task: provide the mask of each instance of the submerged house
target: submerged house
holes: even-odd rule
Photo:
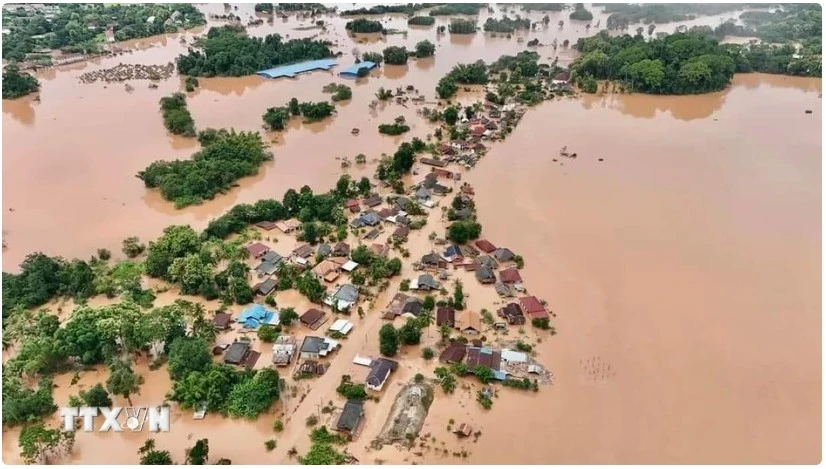
[[[357,302],[359,297],[358,288],[353,285],[345,284],[340,286],[335,293],[324,300],[324,303],[340,311],[346,311]]]
[[[478,281],[483,284],[490,284],[496,282],[496,278],[494,273],[492,269],[491,269],[486,266],[481,266],[475,271],[475,275]]]
[[[358,432],[359,427],[362,422],[364,413],[362,400],[351,399],[346,402],[340,415],[335,425],[336,431],[343,433],[351,440]]]
[[[518,298],[523,312],[535,318],[547,318],[550,316],[542,303],[534,296],[527,296],[527,297]]]
[[[323,311],[313,308],[311,308],[301,315],[299,319],[302,324],[311,329],[315,330],[326,321],[325,314]]]
[[[337,349],[339,343],[332,339],[324,337],[309,336],[305,336],[299,351],[301,359],[310,360],[316,360],[327,355]]]
[[[395,361],[384,358],[377,358],[372,361],[371,366],[371,370],[366,379],[365,383],[367,388],[376,391],[381,391],[384,385],[387,381],[391,373],[397,369],[398,363]]]
[[[455,326],[455,308],[444,306],[446,307],[438,307],[436,317],[436,325],[439,326],[445,325],[451,328]]]

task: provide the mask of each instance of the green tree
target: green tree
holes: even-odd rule
[[[132,405],[131,399],[131,395],[139,390],[140,386],[144,381],[143,377],[135,373],[128,362],[120,361],[115,361],[109,366],[110,374],[106,384],[107,390],[113,394],[126,398],[130,406]]]
[[[186,453],[186,465],[204,465],[208,463],[209,455],[209,448],[208,439],[199,439],[192,448],[189,448]]]
[[[284,130],[290,118],[290,110],[286,107],[272,107],[267,109],[262,118],[268,129],[273,130]]]
[[[297,319],[298,321],[299,316],[295,309],[291,307],[288,307],[281,310],[279,317],[279,322],[282,326],[287,327],[291,326]]]
[[[297,288],[301,294],[308,298],[313,303],[320,304],[324,297],[326,289],[310,271],[306,271],[305,274],[298,278],[297,283]]]
[[[448,125],[454,125],[458,119],[459,115],[459,112],[457,108],[453,106],[448,106],[443,110],[442,114],[443,118]]]
[[[384,324],[379,331],[380,345],[380,353],[385,356],[391,357],[397,354],[399,346],[399,338],[398,333],[392,324]]]
[[[102,384],[98,383],[90,389],[84,391],[80,391],[79,395],[86,406],[95,407],[112,407],[112,401],[108,393]]]
[[[427,40],[419,41],[415,46],[415,51],[416,57],[421,58],[429,57],[434,55],[436,47],[433,43]]]
[[[298,460],[301,465],[340,465],[345,463],[345,457],[341,454],[329,443],[322,443],[318,442],[312,444],[308,452],[305,456],[299,456]]]
[[[129,237],[124,239],[122,245],[122,251],[126,256],[130,258],[134,258],[142,254],[146,247],[140,243],[139,238],[135,237]]]
[[[494,374],[493,370],[489,368],[484,366],[479,365],[474,368],[473,373],[482,383],[487,384],[494,379]]]
[[[20,456],[26,464],[41,464],[48,463],[51,457],[71,453],[73,446],[75,437],[73,432],[63,432],[57,429],[47,429],[42,423],[38,423],[25,426],[20,434],[18,442],[20,449]]]
[[[170,452],[165,450],[155,450],[155,443],[154,439],[148,439],[143,446],[139,448],[138,453],[140,456],[140,465],[171,465],[172,461]]]
[[[20,97],[38,90],[40,86],[39,81],[34,77],[25,72],[21,72],[16,63],[11,63],[3,69],[2,78],[2,99],[12,99]]]
[[[181,380],[186,377],[189,373],[196,371],[206,371],[212,362],[208,342],[204,339],[184,337],[179,337],[172,341],[169,347],[168,358],[168,368],[170,376],[173,380]]]
[[[365,52],[362,56],[362,60],[365,61],[373,62],[380,65],[383,61],[383,56],[381,53],[375,52]]]
[[[480,236],[482,228],[480,224],[474,221],[456,221],[449,226],[448,231],[448,238],[455,243],[462,244],[474,239],[476,239]]]
[[[265,324],[259,327],[257,334],[258,338],[263,342],[268,343],[273,343],[280,335],[280,327]]]
[[[395,46],[391,46],[384,49],[383,54],[383,59],[386,64],[395,65],[403,65],[407,63],[408,57],[408,52],[405,47]]]
[[[419,322],[414,319],[408,319],[404,325],[398,330],[398,338],[403,344],[410,345],[416,345],[420,343],[421,337],[421,328]]]
[[[280,380],[277,371],[268,368],[258,371],[253,378],[245,380],[231,389],[227,401],[227,412],[232,417],[241,417],[252,420],[269,408],[279,397]]]
[[[155,241],[149,243],[148,254],[145,265],[147,275],[154,277],[162,277],[168,279],[172,279],[168,274],[169,267],[176,258],[184,257],[188,254],[199,252],[201,247],[201,241],[197,233],[189,226],[174,225],[164,229],[164,234]]]

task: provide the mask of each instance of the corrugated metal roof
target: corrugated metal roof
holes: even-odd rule
[[[377,66],[377,64],[371,61],[363,61],[353,65],[341,71],[338,75],[344,76],[358,77],[358,71],[362,68],[366,68],[369,70],[371,70]]]
[[[302,62],[294,64],[277,67],[257,72],[257,75],[267,78],[293,77],[297,74],[320,69],[327,70],[338,64],[334,59],[322,59],[312,61]]]

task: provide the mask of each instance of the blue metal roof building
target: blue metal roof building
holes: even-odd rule
[[[264,324],[278,324],[279,316],[277,312],[270,311],[262,305],[258,304],[254,304],[242,311],[238,318],[237,322],[244,324],[245,328],[255,329]]]
[[[358,73],[360,69],[365,68],[371,70],[379,65],[371,61],[362,61],[351,66],[340,72],[339,75],[343,77],[347,77],[354,78],[358,77]]]
[[[273,68],[257,72],[257,75],[270,79],[285,77],[293,78],[300,73],[316,70],[328,70],[337,65],[336,59],[321,59],[317,60],[297,63]]]

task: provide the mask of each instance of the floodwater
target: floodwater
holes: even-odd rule
[[[485,237],[525,256],[523,277],[530,292],[548,301],[559,333],[553,337],[525,328],[541,362],[554,371],[555,383],[536,394],[503,389],[490,412],[480,410],[472,387],[447,397],[438,389],[423,430],[452,451],[467,450],[466,460],[431,450],[369,449],[402,383],[421,370],[433,371],[412,347],[376,403],[367,403],[367,426],[348,450],[363,462],[492,463],[815,463],[821,459],[821,264],[821,80],[753,74],[737,76],[728,91],[700,96],[599,95],[546,103],[529,111],[507,142],[497,144],[466,178],[473,185]],[[367,109],[377,88],[414,84],[431,98],[434,84],[454,63],[494,58],[523,49],[513,38],[435,36],[435,27],[358,45],[343,35],[343,20],[331,18],[345,65],[351,49],[379,51],[388,44],[411,44],[428,37],[438,45],[436,58],[379,70],[354,85],[352,101],[339,106],[336,118],[313,126],[295,122],[285,133],[266,133],[277,158],[228,194],[199,207],[177,210],[141,184],[134,174],[155,159],[187,158],[198,145],[165,133],[156,100],[183,87],[176,77],[151,90],[139,81],[129,94],[118,84],[80,84],[77,75],[123,62],[162,63],[184,50],[177,35],[146,40],[131,54],[44,72],[40,103],[26,99],[3,102],[5,270],[12,270],[31,251],[87,258],[99,246],[119,251],[120,240],[134,234],[150,240],[171,223],[189,223],[199,228],[234,204],[281,196],[287,188],[305,185],[325,191],[342,172],[337,158],[365,153],[372,162],[403,140],[379,135],[376,126],[403,114],[414,128],[408,137],[426,135],[432,129],[410,109],[393,104]],[[305,419],[330,401],[343,405],[334,390],[342,373],[359,377],[366,371],[351,363],[354,354],[376,354],[381,321],[376,313],[350,319],[357,325],[323,377],[298,383],[298,392],[255,423],[212,417],[198,423],[186,412],[174,414],[171,432],[155,439],[179,463],[197,438],[209,438],[211,460],[226,457],[237,463],[289,463],[288,449],[307,450]],[[323,85],[341,79],[322,72],[273,82],[256,77],[204,79],[188,100],[197,126],[258,130],[264,110],[291,98],[321,99]],[[81,435],[67,463],[134,463],[146,434]],[[146,379],[136,403],[158,403],[170,388],[167,372],[137,365]],[[465,272],[457,272],[469,293],[470,309],[490,308],[499,299]],[[430,250],[429,232],[439,230],[439,212],[434,209],[424,230],[412,232],[408,246],[414,258]],[[584,35],[584,26],[570,26],[559,31],[553,14],[549,30],[536,33],[543,43]],[[449,420],[469,423],[483,432],[478,441],[458,441],[445,429]],[[319,33],[276,21],[250,30],[258,36],[275,30],[301,37]],[[17,460],[16,430],[3,431],[3,461]],[[56,401],[61,406],[77,389],[66,375],[57,378]],[[78,386],[105,381],[105,372],[83,373]],[[278,295],[279,304],[306,307],[297,294]],[[279,233],[275,249],[285,255],[295,241]],[[282,414],[287,426],[281,435],[271,432],[272,421]],[[563,144],[580,156],[554,162]],[[374,305],[384,307],[398,284],[398,278]],[[278,439],[278,448],[266,453],[264,441]],[[268,362],[267,346],[262,345],[259,368]],[[372,174],[375,162],[350,174]],[[158,299],[159,306],[175,299],[172,291]],[[542,47],[541,56],[554,57],[553,47]],[[701,19],[712,25],[731,15]],[[574,54],[559,50],[561,63]],[[435,329],[423,342],[437,341]]]

